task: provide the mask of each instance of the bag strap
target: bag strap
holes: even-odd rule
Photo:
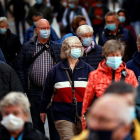
[[[32,57],[30,61],[28,61],[30,62],[26,64],[26,68],[27,68],[34,62],[36,58],[46,50],[47,50],[46,46],[44,44],[43,47],[34,57]]]
[[[77,99],[75,97],[75,90],[72,86],[72,84],[69,74],[67,70],[65,70],[70,83],[72,89],[73,99],[73,103],[75,107],[76,113],[77,118],[79,115],[78,116],[77,103]]]

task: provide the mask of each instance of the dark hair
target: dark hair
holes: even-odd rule
[[[117,12],[118,16],[120,12],[123,12],[125,15],[126,19],[125,23],[128,25],[130,25],[130,18],[126,10],[125,9],[121,9]]]
[[[112,93],[115,94],[125,94],[130,93],[134,94],[135,97],[137,94],[136,89],[133,88],[132,85],[130,85],[122,81],[119,82],[113,82],[106,90],[104,94]]]
[[[38,12],[37,12],[32,15],[34,16],[41,16],[43,19],[43,14]]]
[[[75,33],[75,31],[79,26],[79,22],[83,20],[86,21],[86,18],[84,16],[80,15],[76,16],[72,21],[71,26],[74,31]]]

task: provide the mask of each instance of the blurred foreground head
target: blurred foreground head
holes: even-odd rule
[[[121,96],[117,95],[106,95],[95,101],[95,102],[92,106],[89,113],[87,117],[87,123],[88,127],[91,131],[90,137],[94,136],[94,139],[105,140],[123,140],[128,136],[131,129],[131,118],[129,113],[128,106],[126,102]]]

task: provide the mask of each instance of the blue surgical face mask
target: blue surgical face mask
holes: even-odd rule
[[[79,48],[75,48],[77,49],[71,49],[71,52],[70,56],[74,59],[78,59],[81,55],[81,49]]]
[[[34,26],[36,27],[37,22],[33,22]]]
[[[69,8],[73,9],[75,7],[74,4],[69,4]]]
[[[116,28],[116,24],[107,24],[106,27],[108,30],[112,31],[116,30],[117,26]]]
[[[2,28],[1,30],[0,28],[0,34],[5,34],[7,30],[6,28]]]
[[[37,5],[38,4],[41,4],[42,2],[42,0],[36,0]]]
[[[93,38],[84,38],[82,44],[86,47],[88,47],[92,44]]]
[[[120,16],[118,17],[120,22],[120,23],[124,23],[126,19],[124,16]]]
[[[120,65],[122,62],[122,57],[107,57],[107,59],[106,64],[114,70],[118,69]]]
[[[100,4],[95,5],[99,8],[103,6]]]
[[[41,38],[46,39],[50,37],[50,35],[51,31],[49,30],[40,30],[40,36]]]
[[[132,106],[128,108],[131,118],[131,121],[133,121],[136,117],[135,107]]]

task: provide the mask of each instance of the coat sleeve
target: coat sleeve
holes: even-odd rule
[[[6,62],[5,58],[1,49],[0,50],[0,61],[2,61],[6,63]]]
[[[98,43],[101,47],[102,46],[104,45],[103,40],[103,34],[99,37]]]
[[[50,102],[51,102],[51,98],[54,92],[54,88],[53,90],[54,86],[55,82],[54,83],[55,79],[55,76],[53,75],[54,73],[53,69],[55,68],[52,68],[49,72],[46,79],[44,88],[42,98],[41,96],[40,107],[40,113],[46,113],[46,109]]]
[[[132,78],[132,84],[135,88],[139,85],[136,77],[133,71],[132,72],[132,76],[131,74]]]
[[[24,92],[24,90],[20,80],[18,76],[13,68],[11,68],[10,75],[10,83],[11,91],[17,91]]]
[[[86,122],[84,120],[83,116],[86,112],[87,110],[90,106],[94,97],[95,93],[95,81],[93,76],[94,72],[91,72],[89,75],[89,77],[87,85],[85,92],[84,99],[83,99],[82,114],[82,128],[85,129],[86,127]]]

